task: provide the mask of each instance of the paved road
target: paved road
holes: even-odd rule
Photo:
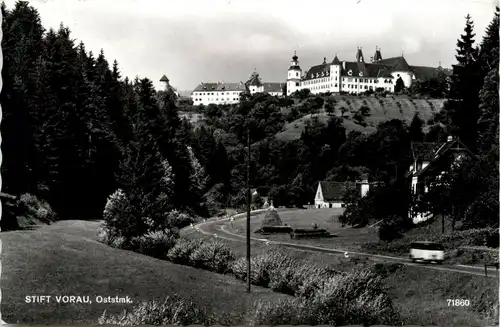
[[[374,261],[381,262],[390,262],[401,263],[406,265],[423,267],[424,268],[444,271],[464,273],[464,274],[484,276],[485,272],[484,267],[477,267],[461,265],[442,265],[414,263],[407,258],[348,251],[351,256],[367,257]],[[207,221],[196,225],[192,228],[185,229],[184,233],[189,234],[197,232],[207,235],[213,235],[218,238],[233,241],[242,242],[246,242],[246,236],[233,233],[226,229],[226,225],[228,224],[229,218],[224,218],[220,219]],[[343,255],[346,250],[324,248],[308,245],[285,242],[272,241],[264,238],[251,237],[251,242],[265,242],[269,244],[274,244],[289,247],[301,251],[326,253],[336,255]],[[488,277],[494,278],[498,278],[496,270],[494,267],[488,269]],[[244,219],[247,214],[234,215],[235,220]],[[264,210],[259,210],[252,213],[252,215],[257,214]]]

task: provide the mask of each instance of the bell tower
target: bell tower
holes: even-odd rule
[[[299,65],[298,57],[294,51],[294,55],[292,58],[291,64],[288,70],[287,87],[287,96],[291,94],[300,89],[300,83],[302,76],[302,71]]]

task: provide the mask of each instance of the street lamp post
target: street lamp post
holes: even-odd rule
[[[247,292],[250,293],[251,289],[251,268],[250,247],[250,221],[251,201],[250,178],[250,157],[251,153],[250,148],[250,129],[247,125],[247,211],[246,234],[246,245],[247,249],[246,253],[247,261]]]

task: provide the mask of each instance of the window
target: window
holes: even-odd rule
[[[296,77],[298,77],[298,72],[296,72]]]
[[[438,251],[442,251],[445,249],[444,248],[441,244],[437,243],[433,243],[429,242],[430,243],[422,242],[414,242],[416,243],[412,243],[410,246],[411,249],[422,250]]]
[[[297,81],[296,86],[299,86],[299,83]]]
[[[338,85],[339,84],[335,83],[335,87],[338,87]]]
[[[358,79],[356,78],[355,77],[354,82],[358,82]]]

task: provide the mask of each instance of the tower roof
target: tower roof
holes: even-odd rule
[[[337,54],[335,54],[335,56],[332,62],[333,65],[339,65],[341,64],[337,56]]]
[[[297,61],[298,60],[298,56],[296,55],[296,51],[294,51],[294,56],[292,57],[293,61]]]
[[[165,76],[167,75],[163,75],[160,80],[162,82],[169,82],[169,79]]]
[[[361,47],[358,47],[358,48],[356,56],[356,61],[359,62],[364,62],[364,58],[363,56]]]
[[[373,60],[376,61],[382,60],[382,56],[381,53],[380,48],[376,47],[376,50],[374,55]]]
[[[261,80],[260,82],[259,74],[255,71],[254,71],[251,76],[249,80],[247,81],[246,85],[253,86],[261,86],[262,84]]]

